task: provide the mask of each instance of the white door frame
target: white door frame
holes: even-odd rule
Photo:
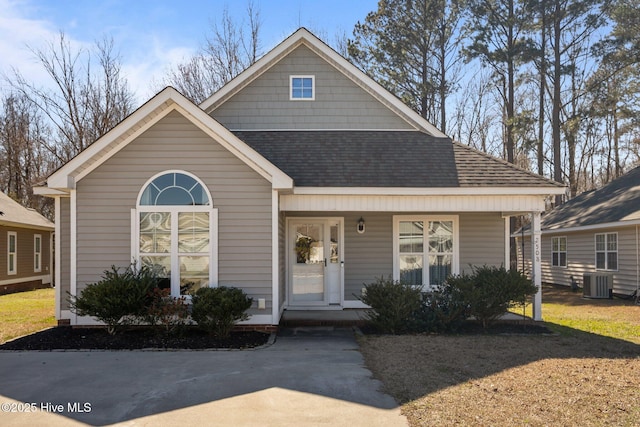
[[[302,310],[342,310],[344,306],[344,223],[344,217],[286,217],[285,241],[286,263],[286,292],[285,307],[289,309]],[[326,281],[327,279],[326,271],[328,267],[325,267],[325,279],[324,286],[325,298],[323,304],[313,305],[291,304],[292,280],[291,274],[293,259],[293,250],[290,233],[292,225],[312,222],[321,222],[327,230],[324,230],[325,236],[329,231],[330,224],[333,222],[338,222],[338,257],[339,271],[338,278],[339,284],[340,300],[339,304],[330,304],[329,299],[329,289]]]

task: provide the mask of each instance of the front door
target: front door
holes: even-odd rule
[[[342,291],[342,221],[338,219],[312,219],[290,219],[288,230],[288,290],[288,301],[290,307],[312,307],[316,308],[333,306],[340,307]]]

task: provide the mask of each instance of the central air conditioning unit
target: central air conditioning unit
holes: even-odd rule
[[[613,299],[613,275],[610,273],[599,273],[587,273],[583,274],[583,297],[588,298],[606,298]]]

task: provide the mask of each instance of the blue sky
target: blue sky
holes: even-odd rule
[[[185,0],[181,1],[145,0],[0,0],[0,73],[10,73],[13,67],[30,81],[46,85],[46,77],[35,61],[28,47],[38,49],[57,39],[61,30],[76,48],[89,47],[106,36],[113,37],[115,50],[119,52],[126,77],[141,102],[153,95],[152,81],[158,81],[172,64],[176,64],[189,57],[204,43],[213,23],[220,22],[224,7],[237,22],[246,21],[247,0]],[[377,0],[254,0],[254,4],[260,11],[262,49],[266,52],[302,25],[331,43],[336,34],[344,32],[350,35],[356,22],[364,20],[366,14],[377,7]]]

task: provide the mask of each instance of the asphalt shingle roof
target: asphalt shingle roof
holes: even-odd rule
[[[517,186],[540,187],[560,186],[558,184],[458,143],[453,143],[449,138],[439,138],[417,131],[234,131],[234,134],[291,177],[297,186],[324,187],[398,187],[402,188],[455,187],[512,187]]]
[[[26,208],[15,201],[5,194],[0,191],[0,212],[3,212],[0,216],[0,224],[4,224],[8,223],[15,224],[20,224],[26,227],[39,227],[54,229],[54,224],[34,210]]]
[[[588,226],[593,225],[640,219],[640,166],[639,166],[599,189],[583,193],[554,209],[545,215],[542,220],[542,229],[557,229],[568,227]]]

